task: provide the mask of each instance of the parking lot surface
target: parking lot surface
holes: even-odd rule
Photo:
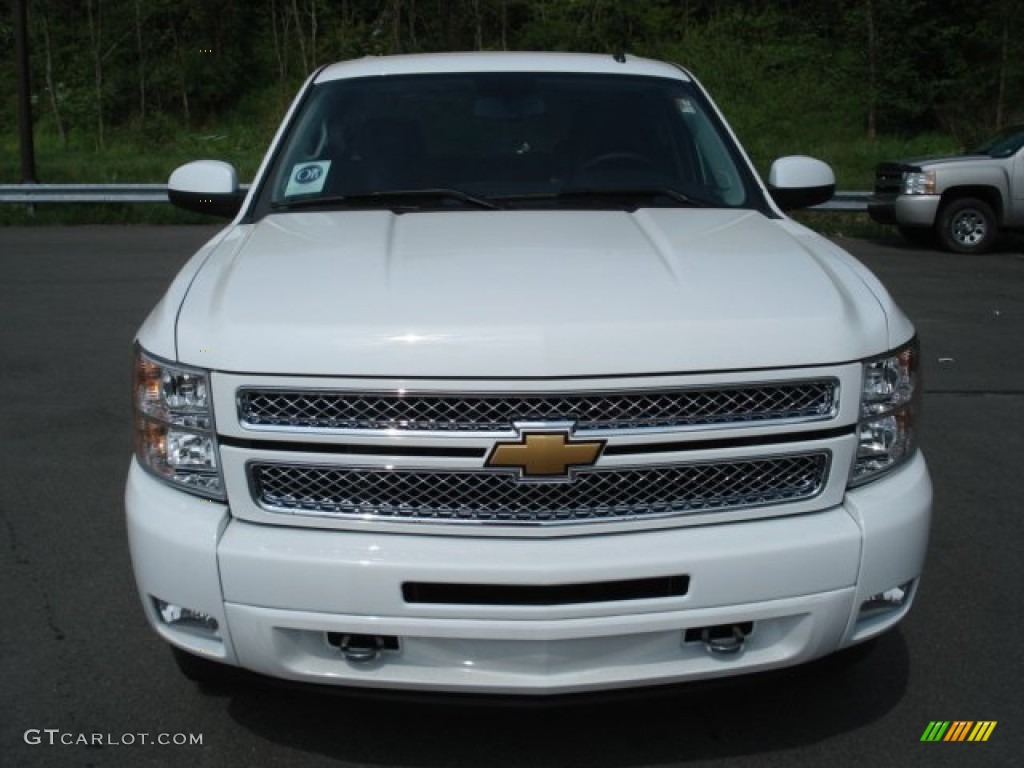
[[[0,764],[15,766],[316,766],[574,766],[624,768],[631,766],[1021,766],[1024,728],[1022,609],[1024,510],[1019,487],[1024,438],[1024,242],[1011,239],[988,256],[966,257],[913,248],[896,241],[838,240],[877,272],[919,328],[925,369],[924,449],[933,473],[936,495],[933,535],[919,598],[907,621],[852,664],[826,662],[713,686],[683,687],[596,699],[505,703],[433,698],[408,700],[287,689],[244,681],[217,691],[201,691],[180,676],[165,646],[145,625],[132,578],[124,530],[121,493],[131,451],[129,379],[133,333],[182,263],[215,230],[208,227],[0,228],[0,690]],[[986,743],[926,743],[920,739],[931,721],[997,721]]]

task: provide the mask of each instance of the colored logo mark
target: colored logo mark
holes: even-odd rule
[[[997,724],[997,721],[930,721],[919,741],[926,742],[934,742],[938,741],[957,742],[969,741],[980,742],[988,740]]]
[[[572,442],[567,432],[552,433],[525,433],[517,443],[497,442],[484,466],[518,468],[522,478],[568,478],[571,467],[590,466],[595,463],[604,445],[602,441]]]
[[[320,178],[322,174],[322,170],[319,166],[313,165],[300,168],[295,175],[295,181],[301,184],[306,184],[314,182]]]

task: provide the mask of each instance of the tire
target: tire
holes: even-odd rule
[[[959,198],[948,203],[940,210],[936,233],[941,244],[947,249],[955,253],[970,254],[982,253],[991,248],[998,235],[998,226],[995,215],[988,204],[976,198]]]
[[[230,666],[192,654],[175,647],[171,647],[172,655],[177,666],[184,677],[204,688],[221,688],[232,679],[232,670]]]

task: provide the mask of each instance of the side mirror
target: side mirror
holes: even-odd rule
[[[819,160],[805,156],[788,156],[777,159],[771,166],[769,180],[769,191],[773,199],[782,210],[789,210],[808,207],[826,202],[832,197],[835,191],[835,176],[830,166]]]
[[[236,170],[230,163],[214,160],[200,160],[188,163],[175,169],[169,178],[167,190],[169,201],[176,206],[185,210],[228,218],[233,218],[240,210],[245,194],[239,187]]]

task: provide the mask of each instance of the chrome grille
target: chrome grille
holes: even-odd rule
[[[729,510],[805,500],[816,496],[826,485],[830,453],[820,452],[751,459],[581,471],[568,483],[521,482],[508,473],[474,471],[388,470],[304,464],[253,463],[249,468],[253,494],[258,504],[269,511],[363,519],[421,522],[474,522],[508,524],[552,524],[639,519]]]
[[[577,393],[513,394],[364,393],[340,391],[289,391],[265,389],[241,389],[238,394],[239,421],[246,427],[296,429],[497,432],[510,431],[514,422],[547,421],[576,421],[576,433],[591,430],[622,430],[689,427],[766,422],[819,421],[834,417],[838,403],[838,380],[826,379],[729,387]]]
[[[904,166],[899,164],[891,163],[882,163],[876,167],[874,191],[876,195],[893,195],[897,194],[901,191]]]

